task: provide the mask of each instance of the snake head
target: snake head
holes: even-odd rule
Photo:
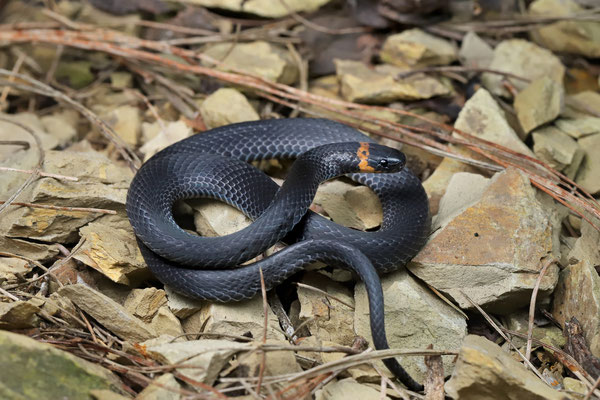
[[[358,165],[360,172],[379,172],[388,173],[399,172],[404,168],[406,161],[405,155],[399,151],[389,147],[373,143],[361,142],[357,151],[357,156],[359,160],[359,165]]]

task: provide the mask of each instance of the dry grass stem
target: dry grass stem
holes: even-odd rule
[[[533,330],[535,313],[535,309],[537,294],[542,280],[549,266],[558,262],[557,260],[552,257],[548,257],[550,258],[543,260],[543,265],[536,280],[532,293],[530,303],[528,321],[527,343],[525,357],[529,360],[531,357],[531,349],[533,334]]]

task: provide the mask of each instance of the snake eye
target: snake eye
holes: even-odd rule
[[[386,159],[382,159],[379,161],[379,165],[383,168],[387,168],[388,166],[388,160]]]

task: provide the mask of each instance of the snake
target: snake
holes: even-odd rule
[[[331,120],[316,118],[289,118],[242,122],[219,127],[190,136],[163,149],[143,164],[134,176],[127,194],[126,210],[143,257],[154,276],[174,291],[190,298],[222,302],[248,300],[260,292],[263,284],[268,291],[315,261],[352,270],[364,282],[368,298],[371,335],[375,349],[389,349],[385,329],[383,292],[379,276],[403,267],[424,245],[430,229],[428,198],[420,180],[405,166],[406,158],[402,152],[379,144],[355,128]],[[379,228],[372,231],[355,230],[338,224],[309,209],[320,183],[337,176],[346,176],[357,183],[368,187],[376,194],[382,206],[383,218]],[[254,221],[250,225],[232,234],[218,237],[204,237],[188,232],[179,226],[172,215],[175,202],[192,198],[213,198],[233,206]],[[281,188],[266,174],[251,164],[254,160],[295,160]],[[413,379],[395,358],[384,358],[384,365],[409,389],[420,391],[424,387]],[[281,241],[289,246],[254,263],[242,265]]]

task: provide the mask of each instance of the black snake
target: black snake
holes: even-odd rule
[[[430,226],[427,196],[419,180],[404,166],[404,155],[396,150],[374,144],[373,140],[353,128],[328,120],[301,118],[247,122],[225,126],[195,135],[172,145],[155,155],[142,166],[133,180],[127,196],[127,212],[147,264],[157,278],[178,292],[190,297],[224,302],[251,298],[261,290],[259,267],[263,272],[267,289],[272,288],[310,263],[317,260],[354,270],[365,283],[369,300],[371,328],[375,349],[388,348],[384,325],[383,296],[378,274],[398,269],[417,253],[425,242]],[[352,171],[388,172],[400,170],[395,173],[352,173],[350,178],[371,188],[379,198],[383,209],[383,223],[376,232],[362,232],[341,226],[308,210],[320,182]],[[210,196],[236,207],[255,221],[251,225],[233,234],[221,237],[199,237],[186,232],[173,220],[172,209],[175,200]],[[281,190],[268,176],[248,163],[255,160],[296,158],[296,160]],[[407,387],[416,390],[423,388],[391,357],[383,362]],[[242,263],[260,254],[280,240],[291,245],[256,263],[237,268]]]

